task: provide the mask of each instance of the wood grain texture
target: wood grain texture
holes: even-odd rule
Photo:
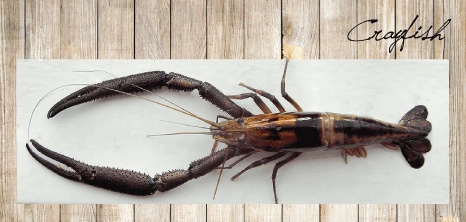
[[[62,0],[60,10],[60,49],[61,59],[97,59],[97,0]]]
[[[280,9],[281,5],[279,0],[272,0],[268,1],[264,0],[259,0],[257,1],[245,1],[244,4],[245,16],[244,14],[245,32],[245,59],[281,59],[281,20],[280,16],[281,14]]]
[[[207,220],[206,215],[206,205],[204,204],[172,204],[171,207],[171,221],[173,222],[190,221],[195,222],[195,221],[199,222],[203,222]]]
[[[0,158],[1,163],[0,168],[1,185],[0,200],[0,221],[19,221],[23,215],[24,205],[16,205],[16,185],[17,181],[16,170],[16,117],[16,98],[15,94],[16,84],[16,59],[20,59],[24,58],[24,17],[24,1],[1,1],[0,8],[0,60],[1,62],[0,71],[0,149],[1,153]]]
[[[215,222],[220,221],[225,222],[229,221],[230,222],[240,222],[244,221],[244,205],[240,204],[221,204],[223,205],[215,204],[208,204],[207,207],[207,222]]]
[[[246,204],[245,207],[245,222],[270,222],[281,221],[282,211],[282,206],[277,204]]]
[[[432,1],[416,0],[415,1],[409,0],[396,0],[396,24],[397,30],[401,30],[408,29],[417,15],[419,15],[419,17],[406,35],[408,37],[412,35],[417,31],[421,34],[428,30],[429,26],[433,25],[433,5]],[[402,41],[398,42],[397,47],[397,59],[433,59],[433,42],[428,40],[422,41],[419,39],[407,39],[402,49]],[[417,29],[422,26],[422,29]]]
[[[170,59],[170,0],[135,0],[135,33],[137,33],[135,36],[135,59]]]
[[[428,222],[435,221],[435,205],[419,204],[399,204],[398,207],[398,221],[403,221]]]
[[[347,34],[356,23],[357,19],[357,9],[355,0],[347,1],[337,1],[333,0],[329,1],[320,1],[320,59],[357,59],[357,43],[348,41],[347,38]]]
[[[23,215],[20,215],[19,221],[44,221],[51,222],[60,221],[60,214],[59,205],[57,204],[24,204],[24,208]]]
[[[223,0],[225,1],[207,0],[207,59],[240,59],[244,58],[244,16],[243,1],[237,0]]]
[[[322,204],[321,207],[320,211],[320,215],[321,221],[358,221],[358,205],[356,204],[346,204],[348,205],[340,204]]]
[[[318,59],[320,50],[319,39],[320,39],[319,20],[319,1],[313,0],[315,1],[282,1],[282,17],[283,53],[283,58],[298,59]]]
[[[465,98],[466,81],[464,77],[466,73],[466,69],[465,65],[466,57],[465,53],[466,49],[466,22],[464,19],[466,15],[466,7],[462,2],[450,0],[451,1],[445,1],[444,12],[453,21],[449,30],[445,32],[448,36],[445,43],[446,52],[445,57],[449,59],[450,63],[450,205],[437,205],[438,217],[442,221],[466,221],[466,167],[465,158],[466,160],[466,140],[464,136],[466,132],[465,127],[466,107]]]
[[[134,2],[130,0],[102,0],[98,2],[98,36],[99,34],[98,42],[98,59],[130,59],[134,58]]]
[[[357,11],[358,16],[356,24],[375,18],[379,21],[373,24],[365,23],[365,25],[358,26],[357,31],[350,34],[357,34],[357,38],[355,35],[351,35],[351,38],[359,39],[366,39],[372,36],[379,31],[383,31],[378,37],[379,39],[391,32],[395,32],[395,0],[371,1],[359,1]],[[369,41],[358,42],[358,59],[395,59],[395,48],[391,54],[389,50],[390,45],[395,41],[391,39],[380,41],[376,41],[373,39]]]
[[[317,204],[283,204],[283,222],[295,222],[304,221],[302,222],[320,221],[319,209],[319,205]]]
[[[462,81],[461,71],[458,72],[457,68],[451,59],[450,62],[450,135],[450,204],[436,204],[436,221],[460,221],[460,209],[464,204],[464,198],[462,202],[460,198],[461,190],[461,182],[457,179],[464,175],[464,167],[458,166],[462,162],[458,160],[460,153],[465,151],[460,149],[465,145],[460,145],[461,139],[461,124],[462,117],[460,111],[462,91],[457,89],[464,89],[464,81]],[[434,1],[434,31],[440,27],[449,19],[453,19],[454,22],[449,25],[441,34],[446,38],[442,41],[434,41],[434,59],[449,59],[452,55],[449,54],[456,50],[452,50],[452,27],[464,27],[465,23],[450,15],[460,14],[465,11],[460,8],[452,8],[453,1],[446,0],[444,1]],[[457,50],[461,50],[465,48],[465,41],[462,41],[454,43],[458,46]],[[462,220],[466,219],[464,212]],[[462,39],[458,35],[457,39]]]
[[[107,221],[111,222],[116,221],[128,222],[133,221],[134,217],[134,210],[133,205],[127,204],[98,204],[97,207],[97,212],[96,221]]]
[[[95,222],[96,220],[96,205],[94,204],[61,204],[60,207],[60,220],[63,221],[82,222],[86,221]]]
[[[360,204],[359,207],[359,222],[383,221],[388,222],[396,222],[397,220],[396,208],[396,204]]]
[[[97,1],[91,0],[81,0],[77,1],[73,0],[62,0],[60,10],[60,59],[97,59]],[[92,204],[64,204],[60,206],[60,220],[65,221],[96,221],[96,205]]]
[[[60,0],[54,0],[50,1],[48,0],[26,0],[26,42],[25,59],[59,59],[60,57]]]
[[[170,221],[170,204],[136,204],[135,207],[135,222],[150,221],[155,221],[166,222]]]
[[[450,7],[449,0],[445,0],[443,1],[434,1],[433,10],[434,10],[433,15],[434,13],[433,20],[433,29],[435,32],[449,19],[451,19]],[[451,46],[450,42],[451,36],[451,30],[452,22],[441,33],[445,40],[438,40],[434,41],[434,59],[448,59],[450,52],[450,47],[445,46]]]
[[[197,0],[193,1],[185,0],[173,0],[171,7],[171,59],[206,59],[206,4],[205,0]]]

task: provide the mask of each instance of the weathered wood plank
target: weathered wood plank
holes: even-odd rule
[[[207,58],[212,59],[240,59],[244,58],[244,26],[243,15],[244,11],[243,6],[243,1],[237,0],[225,0],[221,1],[207,0]]]
[[[70,0],[63,0],[60,9],[60,43],[61,59],[97,59],[97,0],[82,0],[78,1]]]
[[[135,5],[135,59],[170,59],[170,0],[136,0]]]
[[[320,221],[319,214],[319,205],[317,204],[283,204],[283,222],[288,222],[309,221]]]
[[[464,19],[466,15],[466,6],[460,2],[456,1],[444,0],[443,11],[437,8],[437,3],[434,9],[435,15],[441,15],[443,12],[443,18],[438,18],[441,16],[435,16],[434,20],[438,27],[445,21],[450,18],[452,19],[451,27],[445,31],[446,37],[444,58],[449,59],[450,63],[450,204],[446,205],[436,205],[436,211],[437,221],[466,221],[466,194],[466,171],[465,173],[466,144],[464,122],[466,115],[465,91],[466,87],[464,77],[466,73],[465,65],[466,57],[464,53],[466,50],[466,22]],[[440,47],[435,44],[435,52],[436,58],[442,58],[438,51]]]
[[[162,222],[166,221],[166,222],[170,221],[170,205],[168,204],[136,204],[135,207],[135,222],[150,221],[158,221]]]
[[[319,37],[320,33],[319,26],[319,1],[291,1],[287,0],[282,2],[282,21],[283,25],[282,29],[283,41],[283,58],[300,59],[319,59]]]
[[[93,0],[83,0],[79,1],[69,0],[62,0],[60,9],[60,54],[62,59],[97,59],[97,1]],[[92,204],[65,204],[60,206],[60,219],[63,221],[96,221],[96,205]]]
[[[414,1],[404,0],[396,0],[396,26],[397,30],[401,30],[408,29],[417,15],[420,15],[406,36],[408,37],[414,34],[421,25],[422,29],[418,32],[421,34],[428,30],[429,26],[433,25],[433,5],[432,1],[428,1],[418,0]],[[433,42],[428,40],[422,41],[419,39],[407,39],[402,47],[402,40],[397,43],[396,59],[433,59]]]
[[[459,113],[461,104],[458,100],[460,95],[457,89],[462,87],[461,74],[454,72],[454,64],[452,60],[450,60],[450,129],[450,181],[450,204],[436,204],[436,221],[460,221],[460,213],[459,208],[461,204],[459,202],[459,196],[461,193],[460,183],[457,182],[458,170],[461,171],[457,164],[458,163],[457,158],[461,147],[458,143],[461,138],[459,121],[461,121],[461,117]],[[455,22],[449,25],[442,33],[445,38],[443,41],[434,41],[434,59],[449,59],[451,51],[451,41],[454,36],[450,27],[459,24]],[[450,7],[453,2],[448,0],[443,1],[434,1],[434,29],[435,31],[441,27],[448,19],[453,18],[450,15],[451,11]],[[457,49],[460,50],[462,46],[461,42]]]
[[[195,221],[202,222],[206,221],[206,205],[204,204],[172,204],[171,207],[171,220],[172,222],[185,221]]]
[[[391,32],[395,32],[395,0],[371,1],[366,1],[358,2],[358,16],[357,21],[354,25],[370,19],[378,19],[378,22],[372,24],[368,23],[364,25],[358,26],[357,30],[351,33],[350,37],[356,39],[366,39],[374,35],[375,31],[384,31],[376,38],[379,39]],[[358,59],[395,59],[395,48],[390,54],[389,47],[395,41],[392,39],[379,41],[375,41],[375,38],[368,41],[358,42]]]
[[[244,205],[240,204],[208,204],[207,207],[207,222],[214,222],[218,221],[227,222],[240,222],[244,221]]]
[[[356,14],[356,1],[320,1],[320,58],[325,59],[357,59],[357,43],[348,41],[347,36],[350,29],[355,26],[357,18]]]
[[[184,0],[176,0],[172,1],[171,10],[171,59],[206,59],[206,4],[205,0],[190,1]]]
[[[130,59],[134,58],[134,2],[130,0],[103,0],[98,2],[98,59]]]
[[[24,207],[24,214],[20,221],[47,221],[45,222],[54,221],[60,221],[59,205],[57,204],[25,204]]]
[[[438,40],[438,37],[434,42],[434,59],[449,59],[450,50],[451,44],[450,40],[451,38],[451,27],[455,23],[450,23],[441,33],[445,40]],[[434,9],[433,10],[434,17],[433,20],[433,29],[435,33],[448,19],[451,19],[450,10],[450,0],[445,0],[443,1],[434,1],[433,4]]]
[[[413,221],[426,222],[435,221],[435,205],[419,204],[400,204],[396,207],[398,207],[398,221],[402,222],[404,221],[408,221],[412,222]]]
[[[281,221],[282,213],[281,214],[282,209],[282,205],[276,204],[246,204],[245,207],[245,221],[248,222],[266,222]]]
[[[25,58],[30,59],[60,59],[60,0],[55,0],[51,1],[43,0],[36,1],[30,0],[26,0],[26,52]]]
[[[134,2],[130,0],[119,0],[117,1],[107,0],[98,1],[98,50],[97,54],[99,59],[134,59]],[[105,205],[97,205],[97,221],[133,221],[134,217],[134,206],[130,204],[119,205],[111,204],[107,204]]]
[[[370,222],[375,221],[394,222],[397,220],[396,215],[396,204],[360,204],[359,207],[359,222],[372,221]]]
[[[348,41],[346,36],[349,31],[356,23],[357,18],[356,7],[356,1],[321,1],[320,6],[320,59],[357,59],[357,43]],[[338,205],[333,205],[323,204],[320,208],[321,221],[358,221],[358,204]]]
[[[132,222],[134,218],[133,205],[129,204],[98,204],[96,213],[97,211],[96,221],[123,221]]]
[[[281,20],[280,1],[276,0],[267,1],[263,0],[257,1],[244,1],[245,19],[245,43],[245,59],[281,59]]]
[[[94,204],[61,204],[60,207],[60,213],[59,213],[61,222],[62,221],[77,221],[75,222],[82,221],[86,221],[95,222],[96,220],[96,205]]]
[[[24,58],[24,1],[2,1],[0,5],[0,57],[1,61],[0,72],[0,146],[1,153],[0,158],[1,163],[0,168],[1,185],[0,202],[0,221],[21,221],[24,215],[24,205],[20,204],[16,204],[16,185],[17,181],[16,170],[16,109],[15,111],[16,103],[16,59],[20,59]]]
[[[349,204],[345,205],[341,204],[322,204],[321,206],[320,213],[320,217],[321,221],[358,221],[358,205],[356,204]]]

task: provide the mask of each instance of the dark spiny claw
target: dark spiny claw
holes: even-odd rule
[[[154,90],[166,85],[169,89],[185,91],[192,91],[196,88],[199,92],[200,96],[226,112],[236,118],[244,116],[252,116],[252,114],[248,111],[234,103],[221,92],[209,83],[190,78],[183,75],[172,72],[168,74],[162,71],[152,71],[109,80],[93,85],[85,87],[69,95],[55,104],[49,111],[47,115],[48,118],[52,118],[60,112],[66,109],[76,105],[111,96],[122,95],[119,91],[127,93],[133,93],[142,92],[146,90]]]
[[[155,182],[150,176],[140,173],[128,170],[94,166],[83,163],[66,156],[50,150],[44,147],[34,140],[30,141],[38,151],[48,157],[68,166],[74,170],[75,172],[65,170],[55,165],[34,153],[27,143],[26,146],[30,154],[41,164],[57,174],[65,178],[99,187],[110,190],[133,195],[151,195],[157,191]]]
[[[50,150],[44,147],[34,140],[30,141],[38,151],[48,157],[72,168],[75,172],[66,170],[59,167],[39,156],[31,150],[28,144],[25,144],[29,152],[37,161],[50,170],[61,176],[74,181],[80,182],[110,190],[133,195],[150,195],[158,191],[162,192],[167,191],[185,183],[190,180],[203,176],[212,171],[222,164],[225,159],[227,160],[233,157],[243,155],[254,151],[249,149],[239,149],[232,147],[220,150],[208,156],[196,161],[192,162],[187,170],[180,169],[171,171],[158,175],[153,178],[144,174],[128,170],[94,166],[78,161],[66,156]]]

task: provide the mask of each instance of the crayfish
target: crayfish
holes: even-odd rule
[[[275,203],[278,203],[275,181],[278,170],[284,165],[296,159],[304,152],[322,148],[333,149],[340,149],[345,162],[348,156],[366,157],[367,153],[364,146],[375,144],[380,144],[391,149],[401,148],[401,152],[411,167],[420,168],[424,163],[423,153],[430,152],[431,144],[427,137],[432,128],[431,124],[427,119],[427,108],[422,105],[415,106],[402,117],[397,125],[367,117],[334,113],[304,112],[300,105],[288,95],[285,89],[285,80],[288,61],[287,59],[281,83],[281,94],[298,112],[287,112],[277,98],[269,93],[246,85],[239,84],[252,92],[237,95],[227,96],[212,85],[177,73],[160,71],[147,72],[106,81],[85,87],[69,95],[56,103],[47,113],[47,118],[52,118],[61,112],[73,106],[103,98],[125,94],[131,96],[135,93],[155,90],[165,87],[172,90],[189,92],[197,90],[200,96],[228,114],[230,116],[218,116],[215,122],[200,117],[176,105],[167,105],[156,101],[152,102],[192,117],[210,125],[209,130],[215,142],[211,154],[191,163],[187,169],[174,170],[152,176],[129,170],[93,166],[76,160],[48,149],[32,139],[31,143],[40,153],[73,169],[73,171],[63,169],[39,156],[26,144],[29,153],[40,163],[55,173],[65,178],[110,190],[133,195],[151,195],[157,191],[164,192],[207,174],[217,169],[231,168],[239,162],[258,152],[268,152],[270,155],[252,163],[233,177],[235,179],[248,170],[281,159],[273,168],[272,179]],[[252,99],[264,114],[256,115],[232,101],[240,99]],[[280,113],[272,113],[271,109],[265,104],[262,98],[270,100]],[[232,164],[225,166],[226,161],[234,157],[242,157]],[[226,144],[226,148],[216,151],[215,147],[218,142]]]

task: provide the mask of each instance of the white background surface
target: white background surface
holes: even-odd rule
[[[396,124],[405,113],[416,105],[425,105],[429,112],[428,119],[434,127],[428,137],[432,143],[432,151],[424,155],[426,160],[424,166],[417,170],[410,167],[399,150],[395,151],[376,145],[366,147],[368,158],[349,157],[346,165],[338,150],[308,152],[278,170],[276,183],[279,203],[350,203],[373,204],[392,203],[447,204],[449,196],[449,163],[448,60],[292,60],[289,64],[286,82],[286,90],[301,106],[305,111],[330,112],[367,116]],[[74,72],[81,71],[104,70],[116,76],[124,76],[147,71],[160,70],[179,73],[211,83],[227,95],[248,92],[245,88],[238,86],[239,82],[275,94],[288,111],[296,110],[280,96],[280,84],[285,60],[30,60],[18,60],[17,85],[18,203],[269,203],[274,203],[271,176],[274,162],[248,171],[234,181],[229,181],[232,176],[254,161],[272,154],[268,153],[255,154],[230,170],[224,170],[216,198],[212,200],[219,170],[213,172],[167,192],[144,197],[125,195],[65,179],[48,170],[33,159],[26,150],[28,122],[35,105],[46,94],[55,88],[69,84],[84,83],[91,84],[114,78],[103,72]],[[76,106],[64,111],[51,119],[46,119],[46,113],[53,104],[83,86],[67,86],[54,91],[42,100],[33,116],[29,136],[50,149],[90,164],[137,170],[152,175],[179,168],[187,169],[190,162],[210,154],[213,141],[210,136],[195,135],[162,136],[149,138],[145,135],[178,132],[192,132],[204,130],[159,121],[166,120],[204,126],[200,121],[140,99],[123,96],[93,102]],[[169,91],[165,88],[155,93],[202,117],[215,121],[216,115],[224,113],[199,97],[196,91],[189,93]],[[236,102],[257,114],[261,112],[250,99]],[[154,95],[144,93],[139,95],[161,101]],[[274,113],[278,110],[269,101],[265,101]],[[226,147],[222,143],[218,148]]]

